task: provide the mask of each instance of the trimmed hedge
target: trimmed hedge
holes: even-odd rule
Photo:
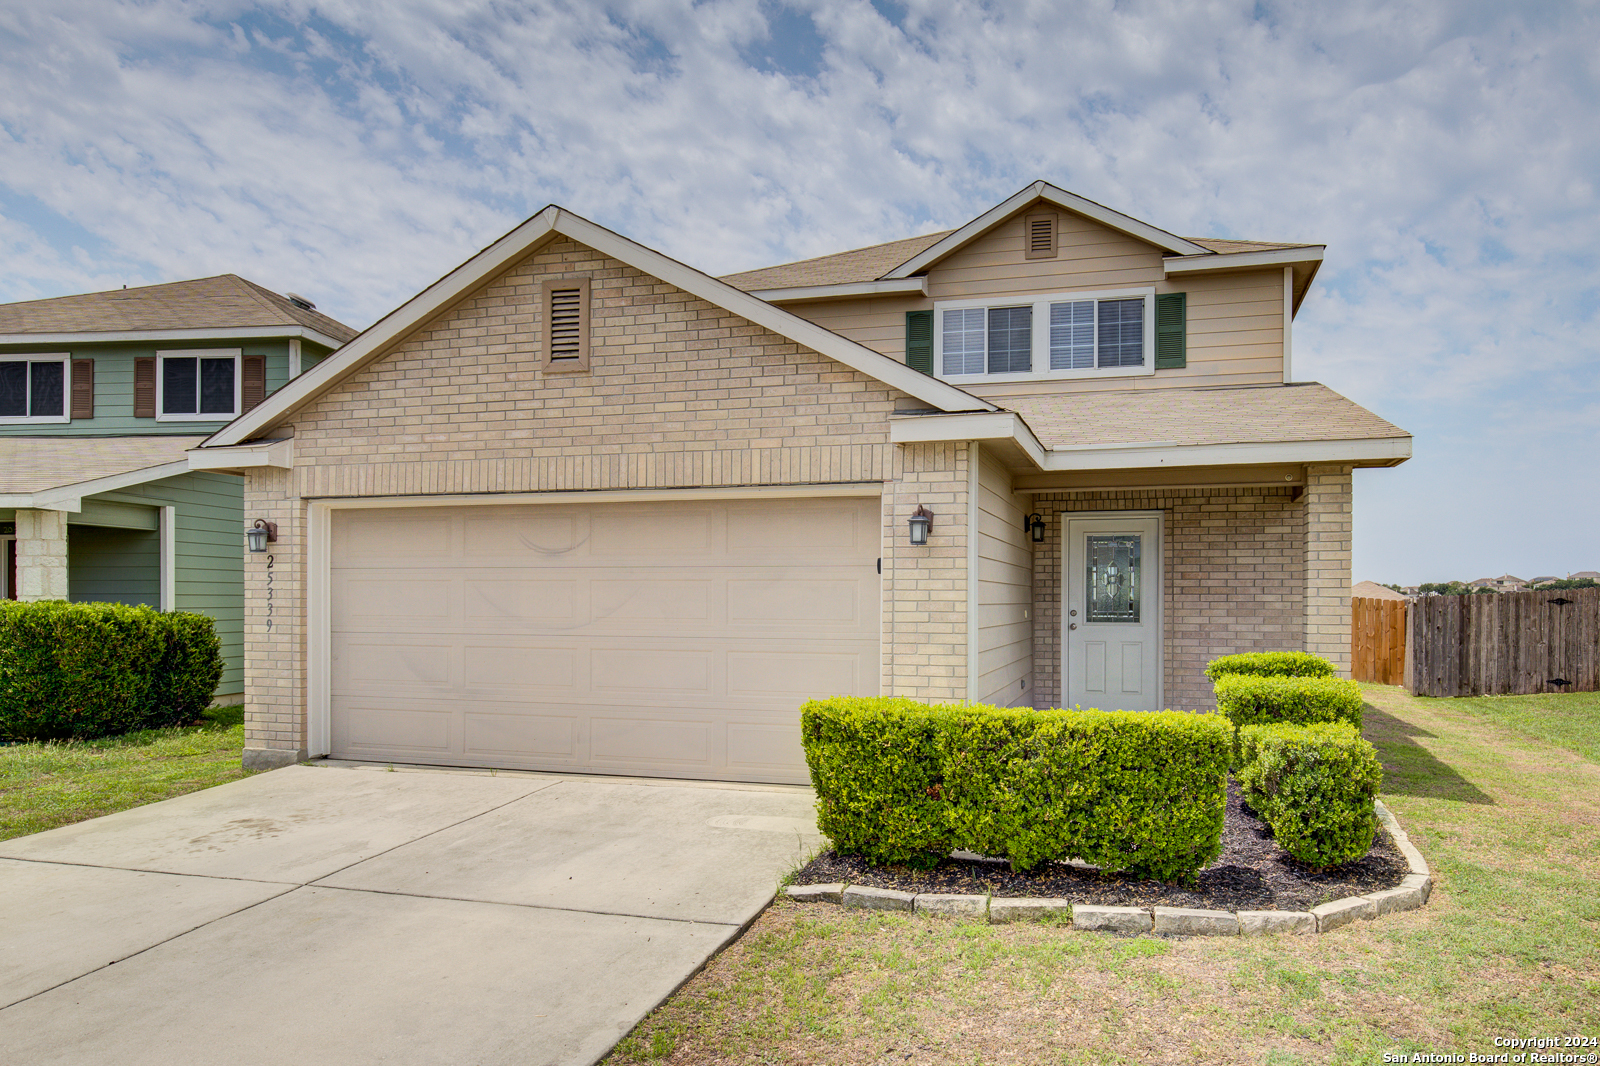
[[[1370,849],[1378,827],[1374,804],[1383,774],[1374,747],[1360,737],[1356,729],[1342,722],[1303,726],[1275,724],[1245,726],[1239,732],[1244,761],[1238,777],[1248,802],[1269,826],[1277,843],[1292,857],[1318,870],[1362,858]]]
[[[1223,656],[1211,661],[1206,668],[1205,677],[1214,682],[1226,675],[1245,675],[1287,677],[1334,677],[1335,666],[1326,658],[1307,652],[1287,651],[1277,652],[1243,653]]]
[[[1219,712],[1239,728],[1256,724],[1286,723],[1304,726],[1332,722],[1344,722],[1361,731],[1363,698],[1356,681],[1324,677],[1286,677],[1239,675],[1224,675],[1215,682],[1214,687]]]
[[[1219,854],[1233,729],[1218,715],[1015,709],[979,705],[935,706],[901,698],[838,698],[810,701],[802,708],[802,735],[813,785],[818,795],[819,827],[841,854],[860,854],[875,862],[930,867],[957,848],[1008,859],[1015,870],[1028,870],[1050,860],[1078,858],[1105,869],[1165,880],[1187,879]]]
[[[15,740],[84,739],[193,722],[210,703],[223,668],[219,641],[209,616],[117,604],[44,602],[0,602],[0,737]]]

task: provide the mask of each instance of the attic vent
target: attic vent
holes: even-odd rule
[[[567,278],[547,280],[543,286],[543,308],[546,327],[546,338],[542,361],[546,370],[583,371],[589,369],[589,278]]]
[[[1050,213],[1030,214],[1025,217],[1025,259],[1041,259],[1057,257],[1057,216]]]
[[[316,305],[306,298],[295,293],[290,292],[285,294],[286,298],[295,306],[304,310],[313,311],[316,309]]]

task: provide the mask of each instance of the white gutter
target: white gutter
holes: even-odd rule
[[[293,438],[251,444],[198,449],[187,453],[189,471],[232,471],[259,468],[293,469]]]
[[[845,298],[880,296],[928,296],[928,280],[926,276],[908,278],[840,284],[749,290],[749,294],[772,303],[790,303]]]
[[[313,329],[303,326],[263,326],[216,329],[182,329],[44,333],[0,334],[0,345],[41,345],[140,342],[235,340],[292,338],[308,340],[328,348],[337,349],[344,343]]]
[[[110,492],[189,472],[189,461],[185,459],[77,483],[54,487],[29,493],[0,494],[0,507],[81,512],[83,498],[101,493]]]
[[[1210,271],[1293,265],[1308,262],[1322,262],[1326,246],[1316,245],[1306,247],[1249,252],[1227,253],[1213,253],[1209,255],[1164,257],[1163,264],[1167,275],[1181,275]]]

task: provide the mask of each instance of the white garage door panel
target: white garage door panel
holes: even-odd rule
[[[806,775],[799,743],[798,706],[815,695],[876,693],[879,682],[879,502],[875,497],[837,499],[335,511],[331,578],[333,754],[365,759],[802,782]]]

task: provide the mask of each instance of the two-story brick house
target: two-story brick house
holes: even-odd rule
[[[1322,258],[1321,246],[1187,240],[1040,182],[956,230],[716,279],[553,206],[541,212],[211,438],[197,455],[246,476],[245,516],[277,523],[274,551],[247,560],[247,763],[263,767],[318,754],[393,761],[757,780],[804,780],[796,707],[810,695],[892,693],[939,700],[1138,709],[1209,706],[1203,664],[1216,653],[1304,647],[1348,665],[1352,468],[1397,465],[1410,455],[1409,435],[1320,384],[1292,381],[1292,321]]]
[[[281,296],[236,276],[226,276],[0,305],[0,551],[0,595],[10,599],[116,602],[204,612],[215,618],[226,664],[218,695],[238,695],[243,689],[242,479],[236,474],[189,469],[188,450],[334,350],[357,331],[327,317],[302,298]]]

